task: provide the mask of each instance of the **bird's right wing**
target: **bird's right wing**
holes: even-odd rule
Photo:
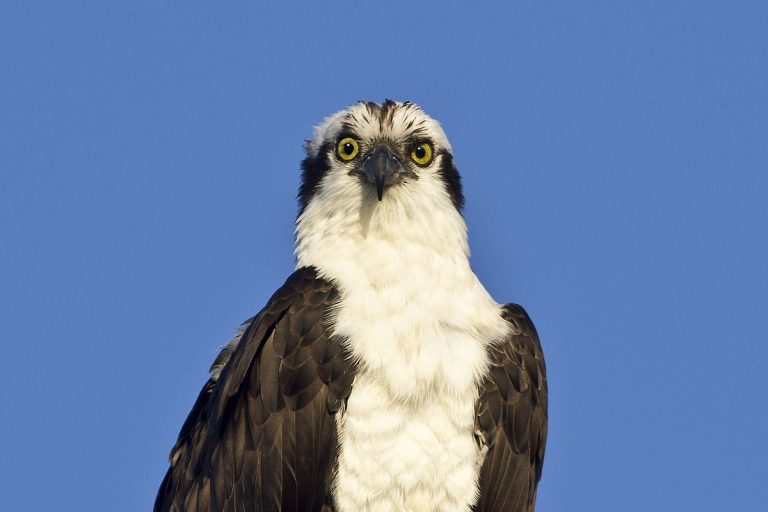
[[[214,365],[223,364],[206,384],[182,428],[177,442],[171,453],[171,465],[159,489],[154,511],[202,512],[207,511],[265,511],[276,510],[313,511],[330,510],[329,488],[337,444],[335,415],[349,395],[354,374],[354,366],[339,339],[329,333],[328,317],[338,300],[338,292],[331,282],[318,277],[313,267],[298,269],[273,296],[265,307],[250,323],[237,344],[226,349]]]

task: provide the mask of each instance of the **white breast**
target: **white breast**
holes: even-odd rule
[[[323,201],[309,206],[299,220],[297,243],[298,265],[315,265],[322,275],[337,282],[342,298],[332,320],[336,334],[343,336],[359,368],[346,409],[337,418],[340,444],[339,465],[334,484],[334,497],[340,511],[467,511],[476,500],[478,475],[482,457],[473,435],[475,401],[478,394],[478,383],[487,370],[487,345],[505,335],[508,327],[500,315],[500,306],[494,302],[469,268],[464,222],[452,206],[432,210],[429,221],[420,220],[406,198],[385,198],[384,202],[362,216],[363,208],[349,208],[335,212],[323,208]],[[324,204],[345,204],[336,200]]]
[[[341,445],[338,470],[334,492],[339,511],[461,511],[465,511],[475,500],[480,459],[478,450],[472,436],[474,400],[470,395],[439,393],[406,401],[396,401],[375,374],[364,373],[356,379],[346,412],[340,419],[339,428]]]

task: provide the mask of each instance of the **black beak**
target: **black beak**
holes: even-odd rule
[[[386,145],[375,146],[363,159],[361,166],[355,173],[362,175],[364,179],[375,186],[378,200],[381,201],[383,197],[385,187],[399,181],[403,174],[413,174],[404,170],[401,162],[397,155]]]

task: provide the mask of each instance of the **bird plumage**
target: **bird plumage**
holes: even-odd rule
[[[470,269],[461,184],[443,128],[414,104],[388,101],[382,104],[361,103],[325,119],[308,145],[300,190],[296,235],[297,270],[215,362],[213,372],[182,429],[156,503],[156,510],[518,510],[533,511],[545,446],[547,394],[543,355],[533,326],[521,306],[496,304]]]
[[[208,380],[182,429],[171,455],[171,467],[162,483],[155,506],[155,510],[184,511],[233,510],[322,510],[329,498],[330,468],[336,454],[336,428],[334,416],[348,397],[355,369],[339,338],[330,335],[324,320],[338,299],[335,286],[318,277],[315,269],[305,267],[294,272],[258,315],[249,321],[244,331],[227,355],[227,360],[216,380]]]

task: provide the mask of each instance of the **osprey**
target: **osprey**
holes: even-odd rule
[[[470,268],[461,183],[448,141],[440,125],[413,103],[388,101],[382,103],[362,102],[327,118],[307,143],[296,224],[296,270],[257,315],[243,324],[240,334],[223,349],[214,362],[209,378],[181,429],[155,503],[155,511],[533,511],[543,462],[547,424],[547,393],[544,359],[534,326],[521,306],[495,302]]]

